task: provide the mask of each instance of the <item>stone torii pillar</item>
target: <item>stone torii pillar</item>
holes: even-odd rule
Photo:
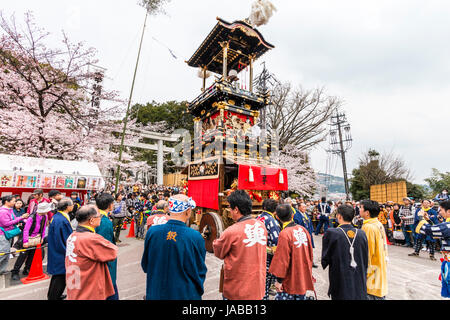
[[[138,134],[140,138],[147,138],[158,141],[156,144],[148,144],[137,142],[124,142],[126,146],[149,150],[157,151],[157,185],[163,185],[164,181],[164,153],[173,153],[175,148],[171,148],[164,146],[164,141],[171,142],[177,142],[181,136],[177,134],[162,134],[160,133],[142,130],[135,130],[131,131],[129,130],[125,132],[128,134]]]
[[[163,163],[164,159],[164,152],[163,147],[164,149],[163,140],[158,140],[157,162],[157,184],[159,185],[163,185],[164,181],[163,179],[164,177]]]

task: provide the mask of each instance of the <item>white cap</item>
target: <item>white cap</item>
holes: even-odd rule
[[[40,204],[39,202],[37,209],[37,213],[47,213],[51,211],[52,209],[52,204],[47,202],[41,202]]]

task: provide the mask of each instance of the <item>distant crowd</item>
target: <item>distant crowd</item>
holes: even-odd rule
[[[433,199],[425,199],[418,202],[409,197],[405,197],[402,204],[389,201],[380,205],[380,211],[378,219],[383,226],[387,237],[388,243],[392,245],[414,248],[414,252],[409,256],[417,256],[421,250],[429,252],[431,260],[435,260],[435,252],[440,250],[443,242],[439,239],[433,239],[429,237],[422,238],[415,230],[420,221],[422,221],[425,213],[427,213],[435,224],[444,222],[444,218],[439,213],[439,204],[450,199],[448,191],[445,189]],[[363,219],[360,214],[360,202],[356,201],[328,201],[324,198],[320,201],[306,201],[302,199],[295,200],[288,197],[285,201],[291,203],[293,207],[297,209],[300,204],[305,203],[307,213],[310,217],[315,235],[322,234],[329,228],[336,228],[338,224],[336,216],[338,207],[344,204],[352,206],[355,211],[355,216],[352,223],[356,228],[361,228],[363,224]]]

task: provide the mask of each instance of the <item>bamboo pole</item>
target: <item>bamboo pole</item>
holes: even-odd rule
[[[252,94],[253,92],[253,69],[254,71],[253,67],[254,57],[252,56],[249,57],[250,63],[250,73],[249,78],[250,76],[249,83],[249,90]]]
[[[124,145],[124,141],[130,109],[132,99],[134,90],[135,83],[140,57],[145,31],[148,16],[148,12],[146,9],[146,14],[140,42],[137,59],[133,78],[131,90],[126,114],[124,122],[124,125],[121,139],[121,143],[119,153],[119,157],[118,161],[119,163],[117,169],[116,178],[115,191],[119,190],[118,189],[119,182],[120,178],[120,164],[122,160],[123,149]]]

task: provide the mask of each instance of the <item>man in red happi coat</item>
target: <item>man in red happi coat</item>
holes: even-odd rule
[[[90,205],[82,207],[77,211],[76,216],[78,223],[76,231],[70,235],[67,240],[65,265],[66,269],[67,297],[68,300],[104,300],[108,297],[112,296],[115,292],[107,264],[108,261],[114,261],[117,257],[118,247],[107,240],[102,236],[96,233],[95,228],[100,225],[102,214],[98,212],[95,206]]]
[[[306,291],[314,291],[314,279],[312,275],[313,255],[313,250],[310,235],[307,229],[297,224],[293,220],[292,208],[286,204],[278,206],[276,210],[277,217],[283,222],[283,228],[279,235],[277,249],[272,260],[269,272],[277,277],[275,285],[278,292],[274,300],[305,300]]]
[[[266,265],[267,253],[266,255],[267,231],[264,224],[251,216],[252,210],[252,202],[248,194],[244,190],[239,190],[232,193],[227,199],[230,208],[231,216],[235,223],[224,231],[220,238],[213,242],[213,247],[215,256],[224,261],[223,298],[230,300],[262,300],[265,294]]]
[[[151,226],[155,225],[159,225],[164,224],[168,222],[170,218],[168,214],[168,204],[169,203],[164,200],[160,200],[156,205],[157,210],[153,211],[149,217],[148,218],[146,223],[147,227],[147,231]]]

